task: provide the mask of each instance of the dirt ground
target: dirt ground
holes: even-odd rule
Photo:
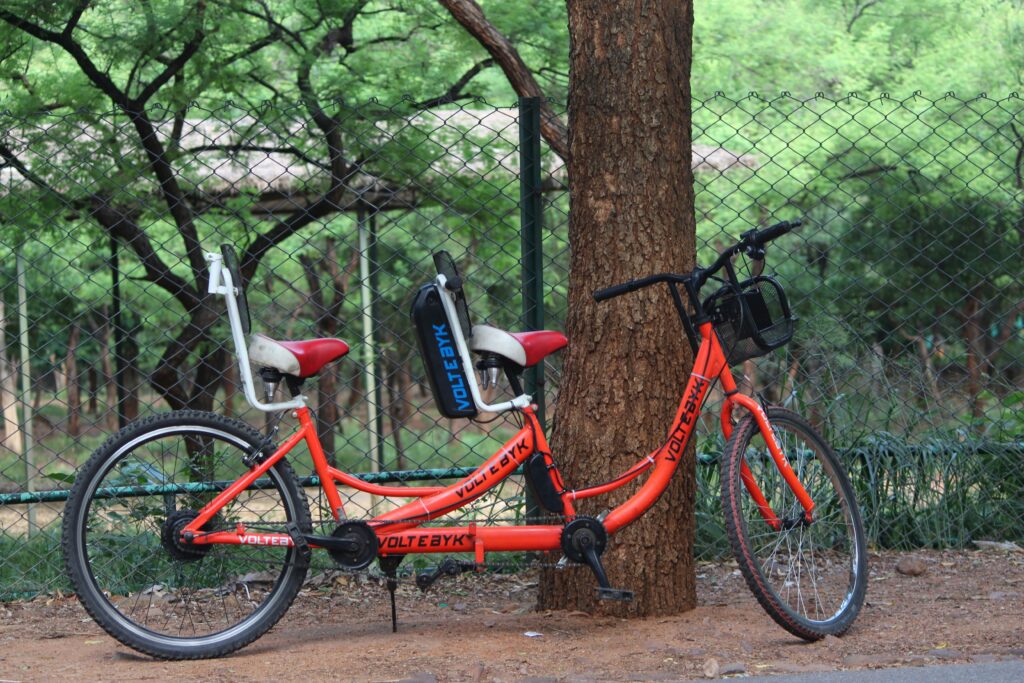
[[[924,562],[925,572],[917,577],[900,574],[895,565],[908,554],[871,554],[871,578],[866,605],[853,629],[845,636],[808,645],[784,632],[759,608],[733,564],[703,564],[698,569],[699,608],[683,615],[630,621],[579,612],[534,612],[535,580],[532,576],[469,575],[440,581],[425,595],[407,583],[399,588],[399,633],[391,634],[385,589],[369,577],[319,577],[324,586],[312,581],[280,624],[256,643],[231,656],[208,662],[164,662],[142,657],[111,639],[90,620],[74,598],[50,597],[0,606],[0,681],[75,680],[195,680],[210,681],[267,680],[436,681],[563,681],[664,681],[833,670],[1024,658],[1024,553],[990,549],[977,551],[926,551],[911,554]]]

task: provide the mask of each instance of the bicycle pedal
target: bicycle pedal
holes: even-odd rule
[[[598,600],[610,600],[626,602],[631,602],[634,598],[634,592],[629,590],[603,587],[595,587],[595,595]]]

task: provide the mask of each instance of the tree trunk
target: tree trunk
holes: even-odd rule
[[[67,391],[66,396],[68,412],[67,430],[70,436],[77,437],[80,433],[81,402],[80,397],[80,380],[76,356],[80,334],[80,326],[77,321],[73,321],[70,328],[65,362],[66,382]]]
[[[138,364],[139,346],[135,336],[136,328],[132,326],[123,332],[122,346],[123,350],[118,371],[121,377],[120,381],[123,387],[123,396],[118,409],[120,414],[124,416],[126,422],[134,420],[139,416],[139,399],[140,377],[138,370]]]
[[[95,415],[98,411],[98,373],[95,361],[88,365],[87,375],[88,379],[88,397],[87,412],[91,415]]]
[[[388,391],[387,409],[390,425],[390,435],[393,441],[395,449],[395,469],[402,470],[407,468],[402,437],[402,433],[407,415],[406,393],[407,385],[406,373],[403,365],[396,357],[398,353],[392,352],[384,354],[387,393]]]
[[[21,456],[23,449],[23,443],[17,404],[17,392],[15,370],[15,364],[8,362],[6,335],[6,312],[3,298],[0,296],[0,420],[0,436],[0,445]]]
[[[105,386],[105,419],[108,430],[115,430],[118,425],[117,417],[118,409],[117,387],[110,350],[111,344],[111,327],[108,309],[104,307],[100,313],[102,324],[99,331],[99,359]]]
[[[328,461],[332,466],[336,466],[336,453],[335,428],[339,420],[339,414],[337,398],[337,369],[334,365],[324,369],[318,378],[317,411],[317,426],[318,436]]]
[[[223,376],[224,397],[223,402],[223,414],[228,417],[234,417],[235,413],[234,404],[240,380],[237,360],[232,353],[225,352],[225,366]]]
[[[967,388],[971,409],[971,415],[976,422],[981,419],[984,413],[984,404],[981,398],[981,361],[983,354],[981,350],[981,340],[984,333],[980,323],[979,306],[979,300],[973,288],[969,293],[967,303],[963,314],[964,324],[964,335],[966,355]]]
[[[590,296],[595,289],[658,272],[686,272],[694,267],[695,241],[690,121],[691,111],[689,80],[692,32],[692,1],[603,3],[569,0],[570,51],[570,242],[572,246],[567,331],[570,340],[556,412],[552,449],[570,487],[611,480],[665,441],[693,358],[666,287],[648,288],[598,306]],[[692,444],[677,474],[655,507],[611,541],[603,559],[611,584],[637,593],[633,603],[602,603],[604,610],[636,616],[675,613],[695,606],[695,577],[693,561],[695,478]],[[544,569],[538,601],[542,607],[594,609],[594,578],[588,570],[565,572]],[[629,485],[580,509],[590,516],[621,503],[637,489]]]

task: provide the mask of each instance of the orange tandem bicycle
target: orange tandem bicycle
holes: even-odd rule
[[[359,571],[378,561],[391,592],[393,629],[396,569],[406,555],[472,553],[475,562],[448,561],[423,581],[484,564],[489,552],[554,551],[593,570],[600,599],[629,600],[631,592],[611,586],[600,559],[612,536],[654,505],[684,456],[710,386],[719,381],[725,395],[720,424],[727,442],[720,460],[723,511],[732,549],[747,584],[768,614],[786,630],[808,641],[847,631],[864,603],[867,579],[865,534],[851,485],[827,442],[800,416],[740,393],[729,367],[782,346],[793,336],[794,321],[782,286],[768,275],[739,280],[732,260],[738,255],[764,260],[766,244],[800,225],[797,220],[747,232],[709,267],[682,274],[658,274],[594,292],[598,302],[656,284],[666,285],[694,351],[694,364],[665,443],[607,484],[572,489],[564,483],[530,399],[521,389],[521,373],[568,343],[559,331],[510,332],[487,325],[472,326],[461,279],[448,253],[435,254],[436,278],[418,290],[412,308],[413,324],[438,409],[446,416],[474,419],[481,413],[513,412],[522,428],[470,474],[446,487],[375,484],[331,465],[302,392],[302,382],[349,351],[341,340],[278,341],[251,332],[244,288],[233,249],[210,255],[210,293],[224,296],[245,398],[257,409],[296,419],[299,428],[276,446],[277,425],[263,435],[244,422],[211,413],[184,410],[154,415],[131,423],[101,445],[78,474],[64,512],[62,543],[67,573],[86,611],[113,637],[137,651],[164,659],[221,657],[258,639],[283,616],[302,586],[314,551],[326,551],[338,567]],[[517,471],[522,473],[556,523],[476,525],[445,521],[446,516],[479,499]],[[305,491],[286,456],[305,443],[330,514],[315,530]],[[409,502],[369,519],[348,518],[339,486]],[[648,477],[625,502],[597,518],[576,513],[577,502],[626,486],[646,473]],[[515,398],[495,404],[485,403],[482,392],[504,372]],[[252,366],[264,381],[264,401],[257,398]],[[720,284],[704,301],[699,291],[711,279]],[[289,400],[273,401],[280,382],[289,389]]]

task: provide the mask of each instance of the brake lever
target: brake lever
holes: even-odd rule
[[[751,244],[747,246],[744,252],[746,256],[756,261],[764,261],[766,252],[763,244],[759,246]]]

